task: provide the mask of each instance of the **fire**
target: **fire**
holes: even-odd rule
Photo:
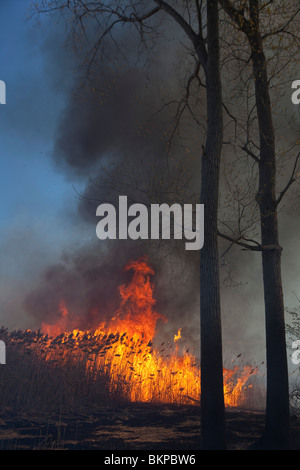
[[[57,323],[53,325],[49,324],[42,323],[41,329],[43,333],[48,335],[52,337],[56,337],[57,336],[61,333],[68,330],[70,328],[70,324],[71,320],[70,319],[69,312],[64,301],[61,301],[59,307],[59,313],[60,317]]]
[[[226,406],[235,407],[240,405],[243,401],[245,394],[246,389],[245,388],[250,376],[257,373],[257,369],[247,365],[248,366],[244,366],[242,372],[237,366],[232,369],[223,369],[224,385],[224,398]],[[251,384],[247,388],[251,390],[252,386]]]
[[[133,270],[133,276],[131,281],[128,286],[122,285],[120,288],[121,304],[115,316],[110,323],[110,329],[116,332],[122,333],[126,332],[129,336],[133,336],[145,339],[145,341],[152,341],[155,335],[157,320],[162,319],[166,322],[166,318],[159,314],[154,310],[155,300],[153,296],[153,286],[150,281],[150,275],[154,275],[154,271],[143,258],[139,260],[131,262],[126,266],[125,270]]]
[[[177,342],[180,338],[181,340],[181,327],[178,331],[178,333],[174,335],[174,342]]]
[[[182,328],[179,329],[172,342],[163,342],[158,346],[154,346],[158,319],[166,323],[167,319],[155,310],[154,286],[149,278],[155,274],[145,258],[128,263],[125,269],[133,272],[131,280],[127,285],[122,285],[119,289],[121,299],[119,307],[110,321],[99,325],[95,330],[84,331],[74,328],[75,321],[64,302],[60,303],[60,318],[54,325],[43,323],[40,332],[33,333],[32,344],[37,354],[42,354],[37,350],[43,351],[45,361],[60,361],[62,364],[71,360],[84,360],[86,373],[92,381],[99,373],[105,373],[112,393],[120,393],[131,401],[175,403],[200,403],[200,368],[194,355],[190,354],[188,348],[179,354],[178,343],[181,339]],[[232,370],[224,369],[224,387],[225,405],[230,406],[241,405],[249,376],[254,372],[249,367],[241,371],[236,368]]]

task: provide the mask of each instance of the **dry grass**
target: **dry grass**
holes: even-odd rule
[[[66,333],[54,338],[31,330],[8,332],[2,328],[0,335],[7,345],[7,364],[0,373],[0,394],[5,398],[1,401],[10,407],[10,403],[18,404],[32,402],[36,406],[41,402],[48,406],[53,402],[65,407],[76,406],[81,402],[92,401],[100,403],[131,401],[146,401],[170,403],[194,404],[188,396],[199,399],[199,376],[194,358],[186,354],[183,358],[170,350],[164,355],[162,351],[153,351],[151,342],[146,342],[140,338],[130,337],[126,333],[82,332],[75,330],[71,333]]]
[[[0,412],[6,409],[13,409],[19,412],[58,413],[69,413],[82,407],[138,401],[144,401],[185,404],[198,404],[200,400],[200,377],[193,357],[188,355],[178,359],[169,349],[166,354],[162,348],[157,352],[152,352],[152,343],[144,344],[141,339],[135,340],[123,334],[99,334],[95,335],[91,332],[74,332],[51,338],[37,331],[16,331],[10,332],[2,328],[0,332],[0,337],[6,344],[7,365],[0,366]],[[231,376],[226,391],[226,398],[234,397],[240,374],[244,374],[241,403],[248,408],[257,408],[258,383],[251,385],[252,373],[242,367],[226,371]],[[231,399],[228,406],[236,406]]]
[[[7,410],[14,410],[20,412],[55,413],[62,412],[68,412],[96,402],[101,405],[114,401],[116,403],[124,400],[121,383],[116,393],[111,392],[109,385],[109,378],[104,371],[98,371],[97,375],[87,374],[86,369],[87,356],[74,357],[71,350],[64,354],[63,360],[47,359],[41,350],[41,343],[29,347],[34,337],[30,332],[15,332],[8,334],[6,330],[1,330],[1,338],[6,342],[6,365],[0,365],[0,412]]]

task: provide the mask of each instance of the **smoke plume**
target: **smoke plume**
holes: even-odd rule
[[[196,339],[199,333],[198,292],[198,272],[196,258],[186,255],[183,245],[153,243],[149,241],[113,240],[101,241],[96,238],[96,208],[102,202],[116,202],[119,195],[127,195],[129,200],[149,204],[153,201],[170,203],[175,202],[185,203],[186,194],[190,194],[191,174],[187,169],[189,163],[195,166],[196,159],[192,149],[182,149],[194,126],[179,140],[174,133],[171,150],[169,146],[174,114],[174,106],[164,106],[162,98],[168,99],[163,85],[167,79],[169,91],[176,88],[177,76],[170,73],[172,69],[172,56],[166,65],[164,43],[156,55],[156,65],[152,71],[138,66],[118,69],[109,67],[109,63],[96,70],[84,86],[66,71],[66,75],[69,79],[69,87],[65,81],[62,90],[65,105],[57,124],[51,157],[54,166],[74,187],[74,197],[77,201],[77,217],[88,229],[89,237],[81,247],[67,246],[57,262],[46,265],[38,282],[28,294],[24,302],[25,309],[38,326],[44,322],[53,323],[59,318],[61,300],[65,302],[78,328],[95,328],[101,322],[111,318],[119,304],[119,286],[128,281],[130,274],[123,269],[129,261],[147,255],[156,273],[155,278],[157,307],[170,321],[162,327],[162,331],[176,331],[180,327],[184,328],[186,337]],[[45,43],[44,53],[52,62],[52,67],[48,64],[50,81],[55,87],[64,71],[54,63],[63,64],[62,49],[54,39]],[[70,68],[70,51],[64,50],[67,57],[65,62]],[[123,42],[130,41],[124,32]],[[79,59],[74,55],[74,68]],[[160,77],[161,87],[156,86]],[[183,92],[177,88],[178,95]]]

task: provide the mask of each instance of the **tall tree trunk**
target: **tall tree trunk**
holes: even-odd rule
[[[244,32],[250,44],[255,88],[256,105],[260,138],[259,175],[259,187],[257,197],[257,201],[260,210],[262,255],[262,260],[265,312],[267,369],[267,395],[265,432],[263,438],[264,446],[277,449],[289,447],[290,432],[289,421],[289,389],[284,316],[284,307],[281,274],[281,248],[279,244],[276,191],[276,153],[271,104],[269,93],[266,58],[264,53],[259,21],[259,15],[260,7],[259,0],[249,0],[250,19],[244,17],[244,9],[236,9],[230,0],[218,0],[224,9],[236,24],[240,30]]]
[[[218,0],[207,0],[207,41],[208,55],[206,73],[207,95],[207,132],[206,147],[202,159],[201,201],[205,206],[204,245],[200,253],[201,317],[201,409],[202,449],[222,449],[226,448],[225,439],[225,417],[223,383],[222,341],[219,284],[219,267],[217,223],[219,188],[219,173],[223,132],[221,83],[219,65],[219,45]]]
[[[279,448],[288,446],[289,440],[289,393],[284,314],[284,307],[281,274],[281,248],[279,244],[276,193],[276,161],[275,140],[270,99],[269,94],[266,59],[263,51],[263,47],[258,27],[258,9],[253,6],[254,1],[252,5],[252,15],[255,26],[250,42],[252,52],[253,70],[255,85],[256,103],[260,137],[259,187],[257,198],[260,210],[261,228],[261,239],[263,247],[274,245],[274,249],[262,251],[263,284],[264,289],[267,368],[267,390],[266,419],[264,441],[268,447]]]
[[[203,27],[200,11],[200,2],[196,2],[196,9],[199,15],[197,33],[193,28],[175,8],[165,0],[153,0],[156,7],[138,16],[132,2],[126,2],[116,1],[114,6],[110,6],[110,13],[107,17],[107,7],[100,2],[93,2],[87,7],[86,2],[76,2],[70,8],[70,2],[65,0],[57,3],[73,11],[75,23],[80,23],[84,14],[95,18],[104,13],[104,30],[96,44],[98,49],[103,38],[111,34],[114,25],[137,24],[141,33],[141,40],[144,41],[143,23],[157,13],[163,11],[175,20],[191,41],[206,75],[207,99],[207,134],[206,147],[202,159],[201,190],[201,203],[205,205],[205,240],[200,256],[201,308],[201,413],[202,419],[201,426],[202,444],[204,449],[225,449],[225,417],[223,385],[223,368],[222,353],[219,275],[218,236],[217,223],[219,187],[219,173],[223,134],[221,85],[219,65],[219,27],[218,0],[207,0],[207,40],[205,41],[201,31]],[[102,19],[98,24],[103,25]]]

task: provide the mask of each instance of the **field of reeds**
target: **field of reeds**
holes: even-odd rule
[[[6,345],[6,364],[0,367],[0,411],[7,409],[13,409],[21,412],[30,410],[35,412],[44,413],[71,412],[89,404],[106,404],[110,402],[122,402],[125,398],[125,384],[119,380],[113,390],[110,386],[110,378],[106,369],[99,369],[95,375],[92,370],[88,371],[87,362],[93,346],[90,341],[88,351],[81,350],[79,354],[75,354],[70,341],[60,349],[59,338],[49,344],[49,338],[37,332],[27,331],[16,331],[9,333],[2,328],[1,337]]]
[[[133,339],[107,333],[100,337],[89,332],[79,335],[75,332],[51,338],[37,331],[8,331],[2,327],[0,337],[6,343],[6,364],[0,365],[0,449],[109,449],[113,450],[132,449],[197,449],[199,445],[200,427],[200,412],[199,401],[179,402],[173,401],[172,384],[180,391],[182,383],[177,383],[179,373],[173,374],[176,363],[172,363],[167,380],[169,384],[166,388],[170,402],[159,401],[162,392],[156,391],[156,382],[145,365],[153,401],[138,401],[139,388],[134,380],[140,380],[132,356],[133,350],[139,362],[151,365],[151,360],[146,360],[147,354],[153,355],[152,344],[135,343]],[[251,385],[247,387],[248,396],[245,409],[226,409],[229,432],[231,449],[245,449],[258,438],[263,428],[264,411],[250,411],[257,401],[258,389]],[[134,383],[137,395],[136,400],[132,400],[132,387]],[[293,424],[296,432],[300,434],[300,425],[297,420]],[[124,343],[124,352],[118,348]],[[256,376],[251,373],[251,379],[256,380]]]
[[[160,448],[161,445],[194,448],[198,441],[199,429],[199,415],[197,406],[167,405],[159,403],[132,403],[130,399],[130,384],[122,374],[122,369],[115,371],[112,387],[111,362],[116,353],[114,347],[120,340],[120,336],[108,335],[103,337],[101,341],[92,335],[81,336],[78,342],[73,334],[50,338],[38,332],[30,331],[17,331],[9,332],[3,327],[0,331],[0,338],[6,343],[6,364],[0,365],[0,450],[23,449],[114,449],[155,447]],[[106,359],[106,367],[98,367],[97,359]]]
[[[199,391],[199,384],[195,383],[194,376],[188,385],[188,368],[183,372],[178,370],[180,361],[182,369],[185,364],[174,356],[169,368],[165,365],[165,357],[154,354],[150,343],[144,345],[140,339],[127,338],[125,334],[97,334],[90,332],[64,334],[52,339],[38,331],[25,330],[9,332],[2,327],[0,336],[6,345],[6,365],[0,366],[0,408],[32,409],[44,412],[50,412],[62,409],[68,411],[90,403],[104,404],[137,401],[146,401],[172,403],[184,403],[184,393],[192,393],[194,388]],[[186,397],[187,404],[192,404],[196,401]],[[191,361],[189,356],[184,361]]]
[[[6,407],[19,409],[34,409],[46,412],[56,411],[62,409],[68,411],[87,404],[101,404],[132,402],[142,402],[196,405],[200,403],[200,371],[194,356],[187,353],[177,354],[176,346],[162,343],[158,349],[154,348],[151,341],[147,343],[139,337],[130,337],[125,333],[121,334],[98,331],[93,331],[64,333],[54,338],[37,331],[8,331],[2,327],[0,331],[0,338],[6,343],[6,366],[0,366],[0,410]],[[250,408],[256,408],[260,390],[256,375],[257,368],[240,364],[230,369],[224,369],[224,392],[226,405]],[[252,378],[256,382],[253,388]]]

